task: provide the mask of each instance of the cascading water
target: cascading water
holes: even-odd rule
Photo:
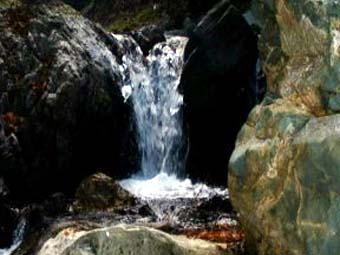
[[[188,179],[182,180],[177,177],[184,174],[185,155],[184,140],[182,129],[183,123],[181,112],[181,108],[183,104],[183,96],[179,93],[178,88],[183,67],[184,51],[188,38],[176,36],[167,38],[166,42],[159,43],[150,51],[149,56],[145,58],[138,44],[131,37],[119,35],[113,35],[122,45],[125,50],[125,54],[122,59],[121,71],[124,75],[124,81],[122,87],[122,93],[125,99],[130,99],[133,105],[138,135],[138,140],[141,157],[141,173],[130,179],[121,181],[122,186],[138,197],[150,200],[155,199],[204,198],[210,197],[217,194],[227,196],[227,192],[219,189],[213,189],[203,184],[194,184]]]
[[[182,123],[180,109],[183,103],[183,97],[178,91],[178,87],[182,70],[183,62],[183,52],[188,38],[182,37],[174,37],[170,38],[165,42],[158,44],[154,47],[147,58],[144,58],[142,51],[129,37],[123,37],[130,47],[130,51],[123,58],[124,85],[122,89],[123,95],[126,97],[131,94],[131,98],[134,109],[138,136],[139,146],[141,154],[141,169],[145,178],[150,178],[155,176],[160,173],[174,174],[178,175],[183,169],[183,154]]]

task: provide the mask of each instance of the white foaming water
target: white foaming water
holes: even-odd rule
[[[113,35],[120,43],[125,52],[122,61],[121,69],[124,80],[121,88],[122,94],[126,100],[130,98],[134,109],[134,115],[137,129],[139,150],[141,154],[141,169],[144,177],[151,178],[160,173],[179,174],[183,169],[185,156],[183,152],[182,121],[180,110],[183,103],[183,97],[178,91],[178,87],[180,80],[183,64],[184,49],[188,39],[185,37],[169,37],[166,42],[159,43],[151,50],[148,57],[144,57],[141,49],[133,39],[127,36],[117,35]]]
[[[121,181],[120,183],[122,187],[130,192],[136,196],[145,200],[156,199],[167,199],[169,200],[181,198],[200,198],[198,199],[204,198],[208,199],[217,195],[225,197],[228,197],[228,191],[217,188],[212,188],[204,184],[194,184],[188,179],[180,180],[174,175],[169,175],[166,173],[161,173],[151,179],[133,178]]]
[[[183,173],[185,158],[183,138],[181,108],[183,104],[183,97],[178,90],[183,67],[184,50],[188,40],[186,37],[168,37],[166,41],[158,44],[149,52],[149,56],[145,57],[137,43],[130,36],[112,35],[119,41],[124,52],[121,68],[123,75],[123,83],[121,87],[122,94],[126,101],[130,98],[133,105],[138,136],[138,142],[141,155],[141,173],[137,176],[121,181],[121,186],[136,196],[146,200],[158,199],[199,198],[209,198],[215,195],[228,196],[227,190],[212,188],[204,184],[193,184],[189,179],[179,180],[178,175]]]
[[[0,255],[9,255],[13,253],[20,245],[22,243],[26,227],[26,221],[23,217],[19,222],[19,223],[13,235],[13,242],[12,246],[7,249],[0,249]]]

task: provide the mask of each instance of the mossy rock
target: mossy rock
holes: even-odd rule
[[[134,30],[153,23],[157,23],[162,17],[162,16],[158,11],[154,10],[151,6],[147,6],[135,12],[129,13],[126,12],[121,14],[116,20],[106,27],[108,29],[107,30],[119,33],[120,32],[124,32]]]

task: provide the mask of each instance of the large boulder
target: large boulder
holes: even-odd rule
[[[259,1],[254,2],[253,16],[257,18],[262,30],[260,48],[268,83],[268,93],[262,104],[254,109],[239,134],[235,150],[230,161],[229,170],[229,186],[231,199],[235,209],[239,212],[241,221],[247,232],[249,254],[337,254],[340,249],[340,214],[339,201],[340,163],[338,154],[340,150],[340,117],[339,113],[340,69],[340,6],[338,1],[307,2],[303,0],[291,1]]]
[[[37,255],[77,255],[86,254],[90,255],[94,254],[107,255],[138,255],[142,254],[159,255],[169,255],[173,254],[180,255],[221,255],[227,253],[223,249],[212,243],[199,240],[191,240],[187,238],[168,235],[160,231],[145,227],[120,225],[118,226],[88,231],[76,231],[73,229],[66,229],[60,232],[57,236],[46,241]]]
[[[40,2],[36,4],[19,3],[12,5],[0,4],[0,88],[0,176],[3,176],[11,196],[21,200],[43,197],[56,191],[62,191],[72,194],[81,180],[96,169],[102,169],[113,176],[122,177],[128,175],[129,166],[123,164],[133,162],[133,159],[126,159],[126,155],[137,155],[128,152],[134,136],[130,136],[130,107],[125,103],[120,91],[121,76],[119,70],[119,58],[115,57],[117,42],[100,28],[69,7],[57,1],[48,1],[48,3]]]
[[[228,164],[228,160],[233,150],[237,133],[246,119],[248,114],[255,102],[255,97],[252,86],[257,58],[257,40],[251,29],[239,11],[228,1],[222,1],[207,14],[192,32],[185,54],[186,60],[180,85],[184,95],[184,117],[188,132],[189,148],[187,167],[189,175],[193,178],[208,181],[214,184],[225,185],[227,181],[227,174],[225,170]]]

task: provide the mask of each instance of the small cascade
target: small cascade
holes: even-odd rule
[[[19,247],[23,240],[26,228],[27,223],[25,218],[21,218],[18,224],[18,225],[13,234],[13,242],[12,246],[7,249],[0,249],[0,255],[9,255],[11,254]]]
[[[187,37],[168,37],[167,41],[157,44],[150,52],[149,56],[144,57],[140,48],[129,36],[122,36],[114,35],[124,46],[126,52],[122,59],[122,72],[124,75],[124,83],[122,86],[122,94],[126,100],[130,97],[133,105],[138,135],[138,142],[141,155],[141,170],[144,178],[151,178],[160,173],[174,174],[178,175],[183,171],[184,163],[182,128],[182,120],[180,110],[183,103],[183,97],[178,91],[178,87],[180,80],[183,64],[183,57],[185,46],[187,42]]]
[[[121,181],[121,185],[127,190],[147,203],[156,215],[159,221],[174,225],[180,224],[179,218],[184,219],[183,214],[192,211],[193,204],[204,203],[215,197],[228,200],[228,191],[210,187],[204,184],[193,184],[191,180],[180,178],[184,173],[186,151],[182,129],[183,125],[181,110],[183,103],[183,97],[179,92],[178,88],[184,63],[184,50],[188,39],[184,37],[168,37],[166,41],[155,45],[146,58],[139,46],[131,37],[124,35],[113,35],[120,44],[120,48],[123,52],[121,71],[123,75],[123,82],[121,86],[122,96],[133,105],[138,141],[141,157],[140,173],[129,179]]]

